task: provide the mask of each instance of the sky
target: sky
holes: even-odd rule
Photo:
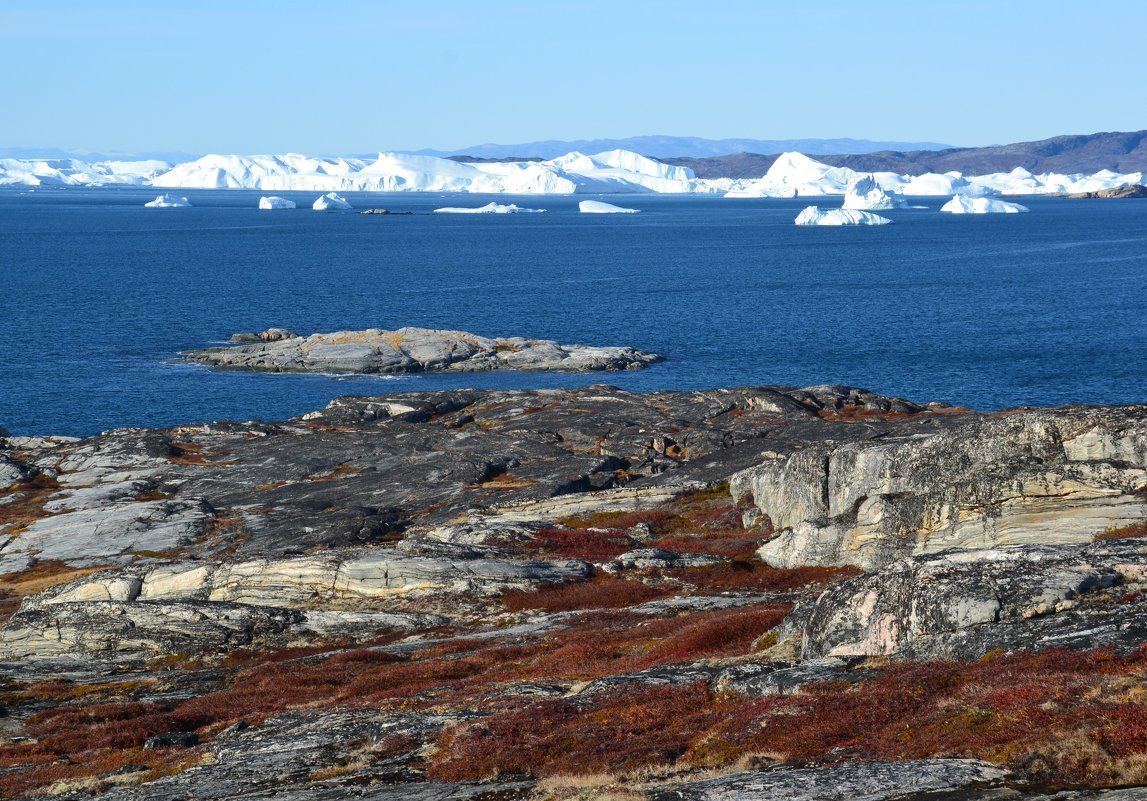
[[[847,137],[974,146],[1040,139],[1060,134],[1147,128],[1147,3],[1142,0],[886,0],[568,0],[439,0],[318,3],[313,0],[156,2],[69,0],[0,0],[0,73],[3,77],[0,144],[127,153],[149,151],[344,154],[563,139],[664,135],[774,139]]]

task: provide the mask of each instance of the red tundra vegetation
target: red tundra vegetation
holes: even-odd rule
[[[1124,656],[1102,649],[1085,652],[1055,651],[992,656],[973,663],[940,662],[893,665],[878,676],[848,688],[837,682],[808,686],[800,694],[751,697],[736,694],[714,695],[703,682],[672,686],[629,687],[585,699],[549,699],[453,727],[442,734],[428,771],[431,777],[450,781],[512,775],[546,776],[571,773],[622,772],[654,766],[719,767],[758,753],[792,761],[894,760],[938,756],[982,758],[1011,768],[1034,781],[1066,786],[1107,786],[1147,781],[1147,650]]]

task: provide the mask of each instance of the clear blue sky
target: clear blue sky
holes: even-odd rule
[[[527,0],[368,2],[50,0],[0,0],[1,145],[79,148],[101,151],[271,152],[346,153],[530,141],[657,134],[757,138],[848,137],[977,145],[1036,139],[1058,134],[1147,128],[1147,3],[1143,0],[918,0],[899,2],[824,0]]]

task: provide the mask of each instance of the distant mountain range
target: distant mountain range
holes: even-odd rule
[[[863,172],[887,171],[912,175],[958,171],[967,175],[980,175],[1010,171],[1020,166],[1035,174],[1050,172],[1069,173],[1092,173],[1107,169],[1120,173],[1147,171],[1147,131],[1131,132],[1104,132],[1085,135],[1065,135],[1043,140],[988,147],[902,150],[888,149],[861,154],[848,151],[830,155],[816,154],[817,161]],[[777,153],[742,152],[737,154],[704,158],[675,157],[662,159],[666,163],[690,167],[702,178],[756,178],[763,175],[777,158]]]
[[[953,146],[934,142],[894,142],[863,140],[847,138],[770,140],[750,139],[709,139],[694,137],[656,136],[638,136],[618,139],[568,140],[550,140],[507,145],[485,144],[450,151],[427,149],[412,152],[417,154],[444,157],[468,156],[485,159],[504,160],[510,158],[550,159],[575,151],[591,154],[618,149],[633,151],[659,160],[674,157],[707,158],[747,152],[766,154],[796,151],[809,155],[832,154],[860,154],[886,150],[907,151],[944,150]]]

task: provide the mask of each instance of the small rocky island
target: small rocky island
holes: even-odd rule
[[[1087,192],[1071,193],[1061,193],[1054,196],[1072,199],[1138,199],[1147,198],[1147,186],[1133,184]]]
[[[599,347],[580,345],[561,345],[554,341],[519,337],[489,338],[466,332],[406,327],[395,330],[372,329],[313,334],[305,337],[285,329],[272,328],[257,334],[235,334],[230,338],[235,345],[186,351],[180,355],[187,360],[222,368],[272,372],[292,372],[394,374],[436,371],[469,372],[502,370],[583,372],[633,370],[664,359],[659,355],[642,352],[630,347]]]
[[[864,798],[870,801],[1142,801],[1147,776],[1147,406],[1027,409],[981,414],[838,386],[770,387],[641,394],[599,386],[545,391],[447,391],[344,398],[290,420],[116,430],[86,439],[0,435],[0,797],[169,801],[236,798],[533,801],[760,801]]]

